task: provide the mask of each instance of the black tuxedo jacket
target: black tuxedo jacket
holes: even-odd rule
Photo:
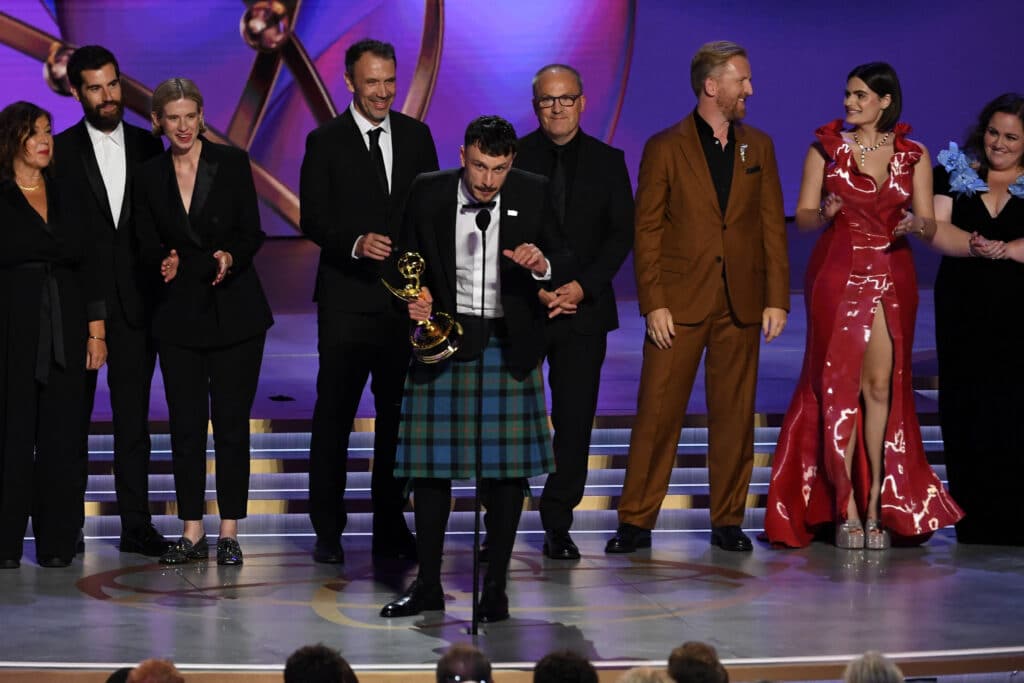
[[[631,185],[623,152],[579,131],[578,161],[568,196],[562,234],[576,261],[578,272],[577,280],[584,291],[584,296],[575,315],[557,317],[554,323],[569,324],[577,332],[588,334],[607,332],[618,327],[617,309],[612,281],[632,247],[634,219],[634,205]],[[551,144],[539,129],[520,139],[514,166],[547,176],[552,166]],[[567,281],[559,278],[558,285]]]
[[[439,169],[436,151],[428,126],[395,110],[390,113],[393,158],[390,196],[385,197],[371,163],[369,152],[350,110],[346,109],[342,114],[311,132],[307,137],[300,182],[301,231],[322,248],[313,298],[322,308],[353,312],[382,312],[402,306],[380,283],[381,262],[370,259],[354,259],[351,254],[356,239],[363,234],[374,232],[390,236],[394,242],[398,237],[403,206],[410,186],[418,174]]]
[[[153,273],[143,274],[137,259],[138,247],[133,226],[132,187],[140,165],[163,150],[161,142],[144,129],[123,123],[126,159],[126,186],[120,216],[113,216],[94,150],[84,119],[55,136],[55,170],[58,184],[81,201],[75,213],[74,224],[86,231],[89,246],[85,258],[95,262],[95,271],[101,275],[100,284],[104,309],[101,315],[90,312],[91,317],[107,317],[117,306],[126,321],[137,328],[147,325],[155,287],[159,281]]]
[[[462,176],[461,168],[424,174],[417,178],[409,194],[398,255],[407,251],[417,251],[423,256],[426,266],[421,282],[431,290],[434,311],[456,314],[456,274],[455,225],[458,212],[458,186]],[[550,261],[553,279],[563,272],[571,274],[572,264],[560,237],[545,178],[517,169],[511,169],[500,193],[500,217],[499,238],[500,250],[512,249],[525,242],[535,243]],[[505,352],[505,362],[514,374],[521,377],[536,368],[544,353],[544,329],[546,310],[539,302],[537,289],[550,284],[537,281],[529,271],[519,266],[503,255],[499,255],[502,305],[509,337]],[[455,359],[475,355],[474,339],[465,339]],[[395,258],[389,262],[393,271]]]
[[[266,236],[261,229],[256,195],[247,153],[236,148],[212,143],[201,137],[202,149],[190,207],[187,215],[179,193],[170,150],[151,160],[139,169],[135,185],[136,230],[141,251],[141,264],[150,272],[159,273],[161,262],[173,248],[179,254],[178,276],[162,286],[153,317],[154,336],[161,340],[184,346],[211,347],[233,344],[265,332],[273,322],[270,308],[253,265],[253,258]],[[212,253],[219,250],[230,252],[233,262],[230,272],[218,286],[212,286],[218,267]]]

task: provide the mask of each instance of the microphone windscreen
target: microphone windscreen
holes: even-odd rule
[[[486,231],[489,226],[491,219],[490,211],[486,209],[482,209],[475,215],[475,220],[477,228],[482,231]]]

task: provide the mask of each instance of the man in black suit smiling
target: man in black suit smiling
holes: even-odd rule
[[[363,389],[370,375],[376,416],[372,484],[374,557],[414,558],[416,545],[404,519],[404,481],[395,478],[393,472],[402,390],[410,356],[408,316],[399,302],[381,286],[382,262],[390,256],[407,191],[417,174],[438,169],[436,150],[428,126],[391,109],[395,97],[396,63],[393,45],[369,39],[354,43],[347,51],[345,81],[354,98],[346,111],[309,134],[300,176],[301,230],[322,248],[314,295],[318,308],[318,347],[320,363],[310,449],[310,516],[317,538],[313,556],[317,562],[338,563],[345,561],[340,541],[347,519],[344,503],[349,436]]]
[[[67,69],[73,97],[81,103],[85,118],[56,136],[54,147],[62,161],[55,168],[61,181],[73,186],[84,201],[78,214],[81,228],[88,231],[91,248],[88,257],[96,260],[96,271],[106,275],[103,290],[106,319],[105,339],[90,339],[90,343],[105,344],[108,351],[108,380],[114,432],[114,472],[116,496],[121,523],[120,550],[157,557],[171,545],[153,526],[148,499],[148,473],[151,451],[148,418],[151,385],[157,351],[149,329],[156,273],[142,274],[138,262],[130,188],[138,166],[164,150],[159,140],[143,129],[123,122],[124,105],[118,64],[113,54],[99,45],[80,46],[71,56]],[[80,492],[84,495],[87,477],[87,438],[98,374],[90,371],[87,376]]]
[[[579,550],[569,535],[574,508],[582,499],[586,480],[591,430],[597,406],[601,369],[606,352],[606,334],[619,326],[612,280],[631,248],[633,237],[633,194],[623,153],[581,131],[579,121],[586,104],[581,75],[571,66],[556,64],[542,67],[533,79],[533,106],[541,127],[520,140],[515,166],[550,177],[552,200],[561,219],[563,235],[578,264],[578,277],[543,295],[552,313],[546,332],[546,346],[552,402],[551,413],[556,471],[548,476],[540,502],[540,514],[545,531],[544,554],[552,559],[579,560]]]

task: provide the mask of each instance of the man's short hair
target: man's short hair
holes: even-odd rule
[[[368,52],[377,57],[397,63],[394,46],[392,44],[373,39],[368,38],[359,41],[353,44],[346,50],[345,57],[345,72],[351,76],[354,72],[354,65],[358,62],[362,55]]]
[[[707,78],[712,77],[731,59],[738,56],[747,57],[747,52],[742,46],[730,41],[716,41],[703,44],[691,60],[691,86],[698,99],[704,88],[704,83]]]
[[[284,683],[358,683],[358,679],[348,663],[339,652],[322,644],[302,646],[292,653],[287,659],[284,672]]]
[[[843,679],[844,683],[901,683],[905,680],[902,671],[891,661],[876,651],[868,651],[860,657],[850,662],[844,672]]]
[[[688,641],[673,650],[668,661],[668,673],[676,683],[729,683],[728,673],[719,660],[715,648],[702,642]]]
[[[578,94],[583,94],[584,90],[583,85],[582,78],[578,70],[571,66],[559,63],[553,63],[541,67],[535,74],[531,82],[533,96],[537,98],[537,85],[541,77],[548,71],[565,71],[571,74],[576,79],[578,90]]]
[[[486,155],[500,157],[515,153],[517,148],[517,137],[513,125],[501,117],[491,115],[478,117],[471,122],[466,129],[464,140],[464,148],[467,149],[475,145]]]
[[[466,681],[476,681],[480,683],[491,683],[491,665],[486,655],[480,649],[468,644],[455,644],[450,648],[439,658],[436,668],[436,683],[456,683]]]
[[[127,679],[128,683],[185,683],[185,679],[178,671],[170,660],[149,659],[142,662],[131,670]]]
[[[120,77],[119,65],[114,55],[107,49],[98,45],[87,45],[78,48],[73,51],[67,63],[67,73],[70,84],[76,90],[80,90],[83,82],[82,72],[86,70],[97,70],[108,64],[113,64],[116,76]]]
[[[586,658],[574,652],[567,650],[562,650],[549,653],[539,660],[534,668],[533,683],[598,683],[598,678],[596,670]]]

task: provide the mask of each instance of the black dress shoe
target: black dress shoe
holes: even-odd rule
[[[243,554],[239,544],[236,538],[224,537],[218,539],[216,550],[217,564],[223,566],[235,566],[243,564]]]
[[[614,537],[607,542],[605,552],[612,554],[630,553],[634,552],[638,549],[651,547],[651,531],[628,523],[624,523],[619,525],[618,529]]]
[[[183,535],[170,549],[160,556],[159,563],[169,565],[180,565],[195,561],[203,561],[208,560],[209,554],[209,546],[205,533],[198,541],[194,543]]]
[[[160,557],[170,550],[174,544],[157,531],[153,524],[122,531],[119,542],[119,551],[136,553],[150,557]]]
[[[312,555],[314,562],[328,564],[344,564],[344,552],[339,541],[330,541],[318,539],[315,544]]]
[[[443,590],[440,584],[427,584],[417,579],[410,586],[398,599],[385,605],[380,612],[380,616],[386,618],[397,618],[417,615],[424,611],[438,610],[443,611],[445,607]]]
[[[480,622],[491,623],[502,621],[509,618],[508,599],[504,589],[492,582],[485,581],[483,587],[478,608],[478,617]]]
[[[11,558],[0,559],[0,569],[14,569],[20,567],[20,560]]]
[[[543,546],[543,554],[550,559],[563,560],[576,560],[580,559],[580,553],[578,548],[571,538],[567,531],[547,531],[545,534],[545,540]]]
[[[412,562],[417,561],[418,555],[415,538],[408,529],[400,529],[392,533],[375,533],[372,541],[371,554],[374,559],[393,560],[404,560]]]
[[[85,545],[84,530],[80,529],[77,536],[76,540],[75,549],[75,553],[79,555],[84,554],[85,550]]]
[[[711,533],[711,544],[728,551],[747,552],[752,551],[753,547],[752,543],[749,537],[743,532],[739,526],[730,525],[730,526],[713,527]]]
[[[53,556],[37,557],[38,566],[46,568],[65,568],[71,565],[71,558],[67,557],[53,555]]]

